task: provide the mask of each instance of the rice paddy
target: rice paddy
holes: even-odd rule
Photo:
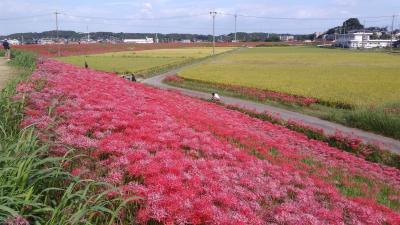
[[[252,87],[296,95],[316,98],[326,102],[343,103],[358,106],[392,104],[400,101],[400,56],[377,52],[368,52],[333,49],[323,49],[311,47],[270,47],[266,48],[255,48],[247,49],[222,56],[215,60],[188,68],[179,73],[181,77],[194,80],[226,84],[239,85],[247,87]]]
[[[210,56],[212,52],[212,48],[203,47],[205,48],[186,48],[164,49],[137,51],[127,51],[101,54],[61,57],[59,60],[79,66],[84,66],[85,60],[90,68],[102,71],[111,72],[115,72],[119,74],[124,74],[131,73],[144,76],[148,76],[163,70],[164,69],[168,69],[191,62],[194,60]],[[221,47],[216,49],[217,54],[225,52],[235,48]]]

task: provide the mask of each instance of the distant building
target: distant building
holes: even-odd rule
[[[123,42],[125,43],[129,43],[144,44],[152,44],[154,43],[154,39],[152,38],[147,38],[147,37],[144,39],[124,39]]]
[[[82,38],[81,38],[79,42],[79,43],[84,44],[91,44],[96,43],[98,42],[92,39]]]
[[[327,41],[335,41],[337,39],[337,35],[335,34],[326,34],[322,35],[322,40]]]
[[[315,32],[314,35],[314,39],[317,39],[321,37],[324,33],[325,32]]]
[[[185,39],[180,41],[182,43],[191,43],[191,40],[189,39]]]
[[[281,41],[286,41],[284,42],[292,41],[296,38],[295,37],[291,35],[282,35],[279,37]]]
[[[9,42],[8,43],[13,46],[18,45],[20,45],[21,44],[19,40],[15,39],[11,39],[7,41]]]
[[[391,40],[381,40],[383,39],[371,40],[370,37],[374,34],[371,32],[353,32],[355,33],[341,34],[337,35],[337,37],[335,45],[339,47],[350,48],[381,48],[390,47],[390,46],[392,42]],[[395,40],[392,41],[395,42]]]
[[[51,44],[55,44],[55,41],[51,38],[43,38],[38,40],[38,44],[43,45]]]

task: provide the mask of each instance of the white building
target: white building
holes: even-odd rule
[[[154,39],[152,38],[147,38],[147,37],[144,39],[124,39],[123,42],[125,43],[129,43],[144,44],[152,44],[154,43]]]
[[[314,38],[316,39],[323,35],[325,33],[323,32],[314,32]]]
[[[292,41],[296,38],[294,36],[290,35],[282,35],[281,37],[280,35],[280,40],[282,41],[289,42],[287,41]]]
[[[390,47],[390,46],[392,42],[391,40],[383,40],[379,39],[375,40],[370,40],[370,36],[374,34],[370,32],[356,32],[354,33],[342,34],[337,36],[336,43],[335,45],[339,47],[350,48],[381,48]],[[395,42],[395,40],[392,41]]]
[[[12,39],[8,40],[8,43],[13,46],[20,45],[21,44],[19,40],[15,39]]]
[[[55,44],[55,41],[51,38],[43,38],[38,40],[38,44],[43,45],[51,44]]]

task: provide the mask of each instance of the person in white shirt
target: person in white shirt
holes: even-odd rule
[[[212,97],[211,100],[214,101],[220,101],[220,96],[216,93],[212,93]]]

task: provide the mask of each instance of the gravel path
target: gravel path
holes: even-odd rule
[[[4,88],[8,81],[12,76],[14,73],[12,69],[7,64],[7,60],[1,57],[0,60],[0,90]]]
[[[253,109],[258,112],[264,112],[266,111],[279,114],[282,119],[287,120],[291,119],[292,120],[301,121],[305,124],[313,127],[322,129],[327,134],[335,134],[336,130],[346,134],[358,137],[365,143],[373,143],[378,144],[384,148],[400,155],[400,141],[372,133],[353,128],[350,128],[342,125],[327,121],[318,118],[287,110],[271,106],[250,101],[226,96],[221,96],[221,100],[223,103],[235,105],[248,109]],[[162,82],[165,77],[176,74],[187,66],[150,78],[143,80],[142,83],[157,87],[162,89],[179,91],[183,94],[194,97],[199,98],[209,99],[212,94],[180,88],[168,85]]]

